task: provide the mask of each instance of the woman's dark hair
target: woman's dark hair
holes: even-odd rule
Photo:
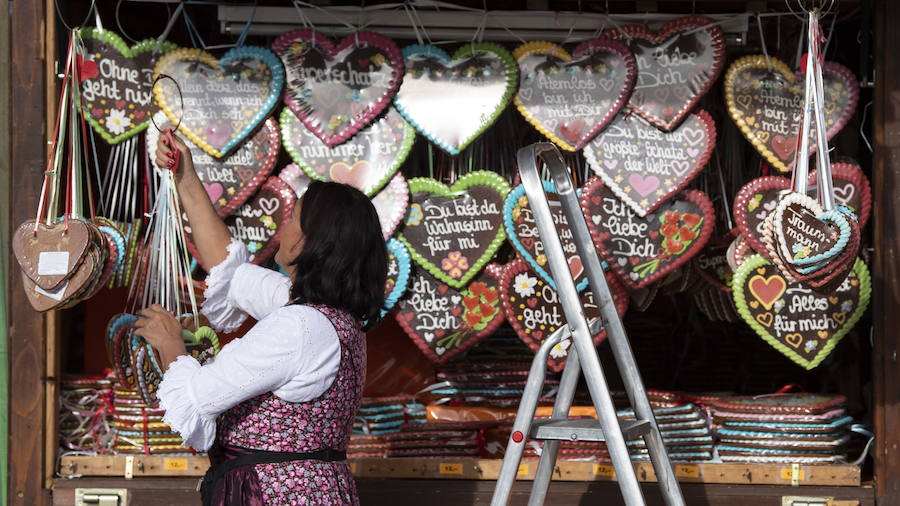
[[[301,230],[305,237],[302,251],[292,263],[296,268],[290,295],[295,304],[321,304],[345,311],[364,321],[366,331],[378,322],[384,304],[388,262],[388,253],[376,210],[367,195],[348,185],[331,182],[312,182],[302,197],[300,223]]]

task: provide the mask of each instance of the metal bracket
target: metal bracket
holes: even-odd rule
[[[97,505],[104,506],[123,506],[127,504],[127,489],[110,489],[88,488],[75,488],[75,506]]]

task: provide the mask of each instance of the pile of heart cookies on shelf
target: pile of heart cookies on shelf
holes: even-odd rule
[[[164,372],[163,364],[158,352],[141,337],[134,335],[134,322],[139,318],[133,314],[121,313],[112,317],[107,326],[105,337],[107,357],[112,364],[118,383],[124,387],[133,390],[139,394],[142,401],[146,406],[154,408],[160,405],[156,393],[162,380]],[[216,333],[207,326],[201,326],[194,331],[182,330],[182,335],[187,353],[202,365],[209,361],[218,353],[220,346]]]

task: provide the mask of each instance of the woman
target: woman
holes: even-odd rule
[[[335,183],[313,183],[295,205],[290,219],[280,227],[281,243],[275,259],[289,276],[248,263],[248,254],[242,243],[234,239],[217,214],[193,167],[190,152],[182,140],[175,138],[173,147],[162,135],[155,154],[158,166],[176,170],[177,185],[202,265],[210,266],[202,312],[216,329],[227,333],[238,328],[249,314],[259,322],[243,337],[225,345],[214,361],[203,366],[186,354],[177,320],[157,304],[142,311],[135,332],[158,350],[166,371],[158,392],[161,407],[167,411],[164,418],[194,449],[209,450],[212,467],[202,481],[204,504],[252,505],[269,504],[359,504],[345,452],[364,383],[366,356],[363,322],[376,322],[383,307],[388,255],[375,209],[367,197],[351,187]],[[180,151],[181,167],[175,166],[174,149]]]

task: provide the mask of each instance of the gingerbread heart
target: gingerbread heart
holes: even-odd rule
[[[775,266],[760,255],[754,255],[742,264],[735,273],[732,284],[734,301],[740,315],[760,337],[793,361],[808,370],[818,366],[828,355],[865,312],[871,293],[869,272],[864,263],[857,258],[849,275],[831,295],[818,293],[803,283],[789,282]]]
[[[411,198],[399,239],[406,244],[414,261],[439,280],[456,288],[463,288],[493,256],[506,238],[503,222],[503,205],[510,188],[507,182],[496,173],[487,171],[475,171],[462,176],[450,188],[437,180],[426,178],[415,178],[408,181]]]
[[[394,175],[389,183],[371,199],[374,206],[378,214],[383,234],[386,239],[392,235],[402,220],[406,213],[409,200],[409,188],[406,180],[402,174],[398,172]]]
[[[338,146],[330,147],[303,125],[297,117],[288,108],[282,111],[280,119],[283,141],[286,149],[298,166],[303,169],[310,178],[323,181],[334,181],[351,185],[362,191],[368,196],[373,197],[388,183],[406,158],[415,140],[415,131],[394,108],[389,108],[385,116],[359,131],[356,135]]]
[[[244,243],[250,253],[250,261],[255,264],[262,264],[269,260],[276,252],[280,243],[280,232],[283,222],[290,219],[296,198],[292,189],[283,181],[276,177],[270,177],[255,195],[238,208],[234,213],[225,219],[225,223],[234,238]],[[184,214],[183,219],[188,249],[199,261],[198,251],[192,241],[190,224]],[[205,269],[210,267],[200,264]]]
[[[626,25],[607,30],[604,34],[610,38],[623,41],[635,55],[638,68],[637,80],[628,106],[655,126],[665,131],[671,131],[684,119],[717,79],[722,70],[725,59],[725,38],[721,29],[713,19],[700,16],[688,16],[672,20],[664,25],[655,34],[643,25]]]
[[[39,287],[45,290],[52,290],[58,287],[76,272],[89,249],[92,233],[87,222],[75,219],[69,219],[50,224],[30,220],[22,223],[12,237],[12,249],[24,275]]]
[[[816,201],[805,195],[792,193],[782,198],[771,217],[774,233],[775,244],[766,244],[770,248],[774,247],[780,257],[803,274],[808,274],[802,268],[827,264],[839,257],[850,241],[852,230],[846,214],[838,210],[823,211]]]
[[[200,148],[216,158],[222,158],[242,144],[265,120],[277,102],[284,85],[284,70],[276,55],[263,47],[240,46],[229,50],[220,60],[200,49],[177,49],[162,56],[154,69],[154,78],[165,74],[173,79],[160,79],[154,88],[157,101],[171,122]]]
[[[108,143],[115,144],[141,132],[149,126],[152,117],[159,109],[153,97],[153,71],[159,55],[178,48],[174,43],[152,39],[147,39],[130,46],[115,33],[109,30],[84,27],[78,30],[84,45],[84,58],[79,61],[79,73],[83,115],[92,127]]]
[[[501,292],[504,310],[507,320],[522,340],[535,352],[540,348],[541,343],[557,329],[566,324],[566,319],[556,290],[533,271],[523,259],[516,259],[505,266],[501,284]],[[572,340],[563,340],[552,349],[548,358],[548,366],[553,370],[559,372],[564,368]],[[628,306],[628,297],[626,292],[613,276],[607,273],[606,279],[620,316],[624,314]],[[587,320],[599,317],[600,313],[591,291],[588,289],[580,294],[582,306]],[[602,330],[592,337],[595,345],[603,341],[606,336],[606,331]]]
[[[458,290],[438,280],[419,267],[413,268],[407,291],[397,305],[396,320],[422,352],[435,363],[443,363],[458,355],[493,333],[503,320],[499,282],[503,266],[493,263],[486,266],[464,290]]]
[[[413,126],[435,144],[452,155],[458,154],[495,121],[511,99],[518,83],[518,68],[512,55],[499,45],[486,43],[466,43],[459,48],[452,57],[436,46],[415,45],[404,48],[403,52],[406,68],[406,74],[394,100],[395,106]]]
[[[560,46],[549,42],[527,42],[512,52],[520,68],[519,89],[514,99],[517,108],[530,123],[555,144],[568,151],[579,151],[591,138],[604,129],[626,103],[634,85],[637,69],[634,57],[627,47],[618,42],[605,39],[593,39],[582,43],[574,50],[574,58]]]
[[[581,204],[595,245],[620,279],[629,289],[633,290],[645,287],[660,279],[689,260],[703,249],[713,230],[715,217],[711,202],[705,194],[697,190],[688,190],[663,204],[647,216],[640,217],[618,199],[610,189],[604,185],[600,178],[594,177],[587,182],[582,193]]]
[[[228,216],[251,197],[265,181],[272,171],[277,160],[280,146],[280,137],[277,124],[273,118],[268,118],[259,130],[242,143],[233,153],[221,159],[212,157],[188,139],[184,141],[190,150],[194,168],[209,196],[217,213],[221,217]],[[160,132],[155,126],[148,129],[146,138],[147,148],[150,153],[155,152]],[[160,128],[167,129],[171,124],[161,112],[154,119]],[[152,162],[157,170],[161,170],[153,158]]]
[[[391,238],[387,243],[389,261],[388,264],[388,275],[386,285],[386,292],[385,303],[382,313],[382,317],[393,307],[406,291],[410,279],[411,261],[405,245],[397,239]]]
[[[556,286],[548,270],[547,257],[543,243],[540,237],[536,221],[523,186],[518,184],[507,196],[504,207],[504,224],[509,241],[537,274],[555,290]],[[587,275],[577,251],[575,241],[563,210],[554,183],[542,180],[544,190],[549,203],[557,233],[562,245],[571,274],[579,291],[583,290],[588,284]]]
[[[736,194],[733,207],[733,214],[738,229],[741,236],[754,251],[761,252],[766,252],[766,246],[763,242],[763,237],[766,220],[775,210],[781,197],[791,189],[791,180],[782,177],[772,176],[757,178],[744,185]]]
[[[858,164],[854,162],[840,162],[831,164],[833,193],[835,204],[843,206],[854,212],[858,218],[859,228],[864,229],[869,219],[872,203],[872,195],[869,181]],[[808,195],[812,197],[816,196],[817,171],[813,171],[810,175]]]
[[[716,133],[715,123],[706,111],[699,109],[670,132],[662,132],[638,117],[631,115],[620,115],[608,128],[585,146],[584,154],[593,171],[602,178],[605,184],[640,216],[645,216],[688,185],[706,165],[715,145]]]
[[[744,135],[770,164],[782,172],[790,171],[798,144],[797,137],[800,129],[804,95],[803,80],[793,73],[787,65],[776,59],[758,54],[737,59],[729,68],[725,77],[725,96],[729,113]],[[824,62],[822,66],[825,106],[826,137],[830,139],[844,127],[855,112],[859,93],[858,83],[850,70],[834,62]],[[814,152],[816,148],[814,137],[815,128],[813,123],[810,134],[811,138],[810,151]]]
[[[403,62],[399,49],[391,39],[372,32],[362,31],[346,36],[336,45],[324,34],[308,29],[299,29],[285,33],[276,39],[271,48],[283,62],[287,76],[287,84],[284,95],[284,102],[302,123],[327,146],[333,147],[346,141],[366,126],[390,104],[403,76]]]
[[[726,234],[725,236],[710,240],[706,246],[692,261],[692,265],[696,273],[700,275],[709,285],[721,291],[727,292],[731,292],[731,279],[733,275],[733,271],[727,259],[727,252],[733,241],[731,234]]]

